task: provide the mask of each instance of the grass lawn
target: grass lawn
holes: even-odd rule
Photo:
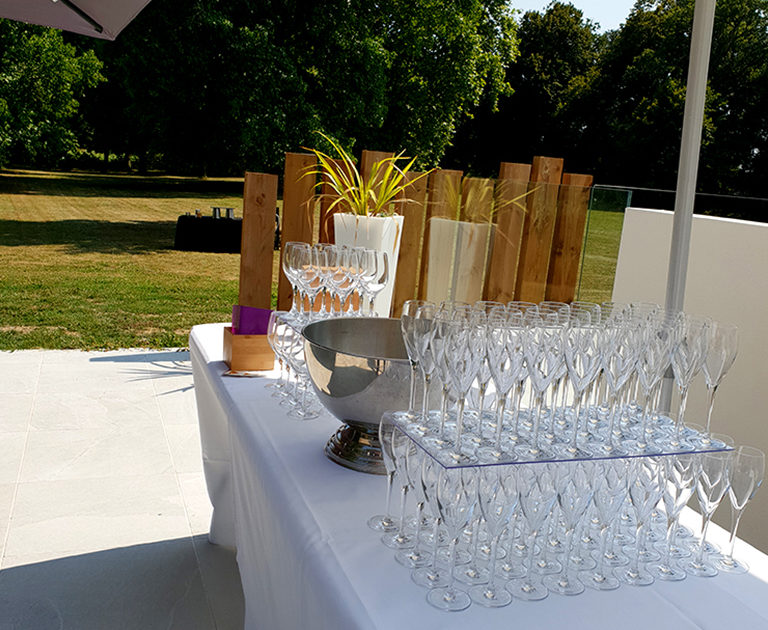
[[[235,254],[214,254],[176,251],[172,249],[177,216],[199,208],[209,214],[211,205],[243,208],[237,181],[220,180],[203,182],[176,178],[153,179],[26,173],[15,174],[1,173],[0,178],[0,349],[43,348],[76,348],[165,347],[186,346],[190,326],[200,323],[226,320],[237,297],[239,256]]]
[[[239,255],[174,251],[173,247],[176,220],[179,215],[199,209],[208,214],[211,206],[234,206],[239,217],[242,207],[242,181],[61,174],[29,172],[0,172],[0,350],[31,348],[110,349],[128,347],[186,347],[189,330],[195,324],[227,320],[237,299]],[[597,301],[610,299],[623,214],[608,212],[592,212],[590,222],[579,299]]]

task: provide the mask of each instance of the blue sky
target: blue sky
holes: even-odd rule
[[[600,24],[601,31],[614,30],[625,20],[634,4],[634,0],[569,0],[572,4],[583,12],[585,17]],[[512,0],[511,5],[523,11],[530,10],[542,10],[549,4],[550,0]]]

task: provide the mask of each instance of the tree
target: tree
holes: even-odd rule
[[[495,111],[492,102],[484,101],[475,118],[466,122],[455,142],[455,149],[449,153],[458,164],[465,161],[471,170],[489,175],[496,174],[500,160],[528,162],[533,155],[553,155],[566,158],[570,167],[583,162],[582,139],[584,127],[580,109],[576,106],[590,77],[595,71],[603,41],[592,22],[584,18],[582,11],[564,2],[552,2],[543,13],[529,11],[522,15],[518,29],[520,57],[507,69],[506,80],[514,90],[513,94],[503,97]]]
[[[623,184],[674,189],[678,166],[694,0],[639,0],[622,29],[611,36],[597,72],[589,88],[588,107],[593,113],[588,134],[600,143],[593,155],[594,166],[604,180]],[[768,2],[764,0],[721,0],[717,3],[702,141],[699,188],[711,192],[765,194],[760,164],[766,157],[768,134],[768,60],[764,54],[768,44]]]
[[[92,51],[78,54],[74,47],[65,43],[59,31],[26,25],[0,18],[0,166],[12,162],[53,166],[74,153],[79,146],[78,127],[78,109],[80,101],[88,91],[102,81],[101,64]]]
[[[115,118],[98,120],[97,137],[119,145],[121,133],[127,149],[176,171],[240,174],[245,169],[279,171],[285,151],[318,144],[317,129],[342,142],[347,149],[376,148],[420,154],[424,166],[438,162],[457,125],[484,93],[490,101],[505,91],[504,69],[515,53],[514,25],[502,0],[443,3],[436,0],[366,2],[362,0],[332,0],[322,3],[235,0],[225,3],[172,0],[154,0],[114,43],[98,47],[111,87],[102,89],[99,108],[117,112]]]

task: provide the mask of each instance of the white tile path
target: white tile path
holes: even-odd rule
[[[191,369],[187,352],[131,350],[115,352],[40,351],[0,352],[0,630],[241,629],[243,610],[242,594],[233,552],[208,544],[206,536],[211,512],[204,481]]]

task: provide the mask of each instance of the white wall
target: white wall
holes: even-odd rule
[[[750,444],[768,453],[768,333],[768,224],[694,215],[684,311],[703,315],[739,326],[739,355],[718,390],[712,422],[712,431],[733,435],[737,444]],[[625,216],[614,286],[613,299],[618,302],[648,301],[664,304],[673,212],[628,208]],[[768,485],[767,481],[746,511],[740,525],[739,536],[768,553]],[[701,374],[691,392],[685,420],[705,424],[706,392]],[[727,526],[730,517],[727,498],[715,517],[718,522]]]

